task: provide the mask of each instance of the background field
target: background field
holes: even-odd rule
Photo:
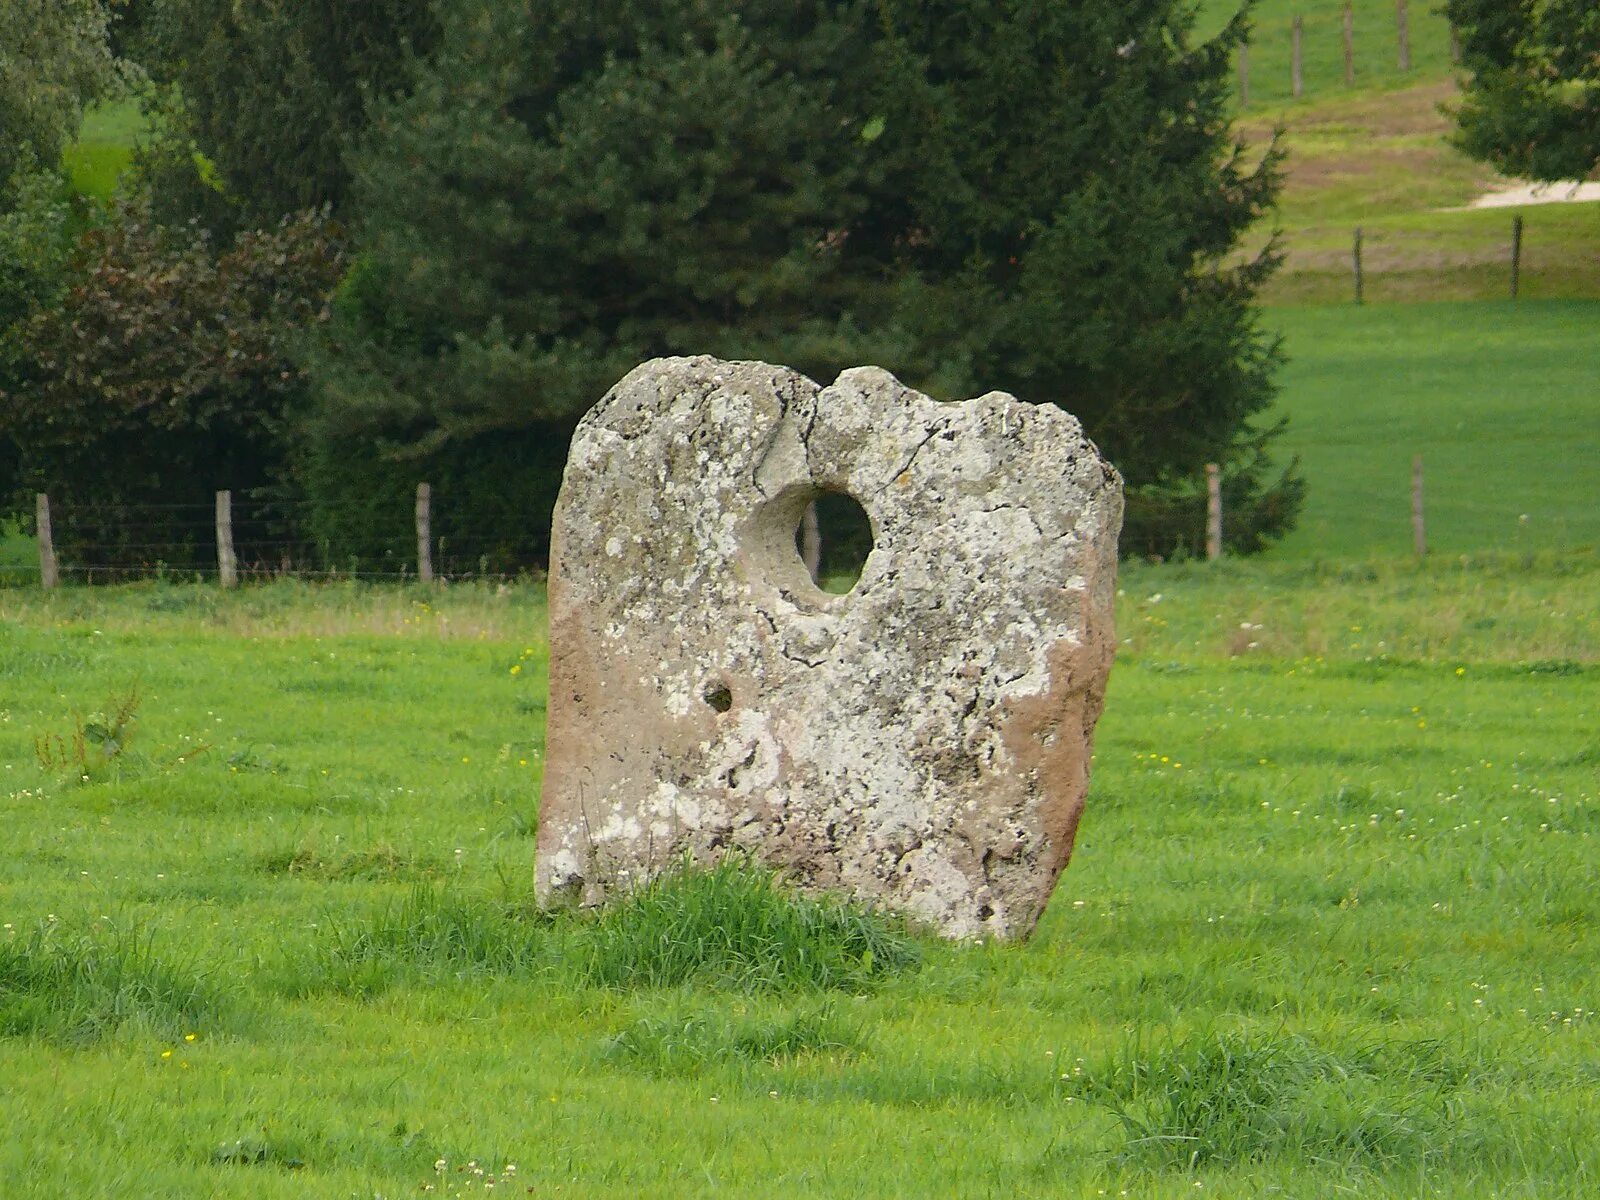
[[[1121,582],[1119,655],[1079,848],[1036,937],[1024,947],[920,945],[921,964],[855,988],[603,987],[575,979],[572,942],[523,958],[510,951],[555,936],[525,916],[542,745],[544,613],[539,589],[266,586],[230,595],[195,586],[0,592],[0,798],[11,834],[0,886],[0,1021],[0,1121],[15,1134],[0,1144],[7,1195],[359,1196],[482,1191],[468,1161],[534,1195],[1152,1195],[1580,1195],[1600,1184],[1593,861],[1600,820],[1600,561],[1585,555],[1411,566],[1128,567]],[[34,738],[71,729],[137,684],[139,721],[123,755],[85,780],[37,761]],[[393,907],[429,888],[407,925]],[[76,1002],[98,1021],[63,1024]]]
[[[1345,91],[1342,32],[1343,0],[1258,0],[1253,9],[1249,81],[1250,107],[1267,107],[1293,103],[1291,71],[1293,21],[1297,14],[1303,19],[1303,104]],[[1448,76],[1452,70],[1448,23],[1433,3],[1408,4],[1411,51],[1410,71],[1399,69],[1396,6],[1391,0],[1353,0],[1355,88],[1368,91],[1399,88]],[[1197,32],[1207,35],[1221,27],[1239,5],[1223,0],[1202,0]]]
[[[1600,302],[1571,302],[1274,308],[1262,324],[1284,334],[1289,362],[1282,376],[1282,410],[1291,424],[1279,443],[1282,454],[1300,453],[1310,486],[1307,507],[1298,528],[1273,555],[1298,558],[1405,553],[1411,547],[1410,484],[1412,456],[1424,455],[1427,524],[1431,549],[1445,555],[1496,548],[1512,551],[1600,544]]]

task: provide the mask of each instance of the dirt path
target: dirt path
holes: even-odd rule
[[[1600,201],[1600,182],[1571,182],[1521,184],[1490,191],[1473,200],[1467,208],[1480,209],[1561,203],[1591,202]]]

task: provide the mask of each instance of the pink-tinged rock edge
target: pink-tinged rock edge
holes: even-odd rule
[[[1070,854],[1087,787],[1092,739],[1112,658],[1116,544],[1122,516],[1122,482],[1067,412],[995,392],[953,405],[928,399],[877,368],[852,368],[826,389],[783,367],[702,357],[654,360],[629,373],[582,422],[575,436],[556,511],[550,581],[551,673],[536,886],[541,904],[595,903],[689,857],[705,863],[739,850],[776,867],[803,889],[838,891],[902,912],[950,937],[1024,937],[1033,929]],[[851,594],[830,596],[811,583],[793,539],[803,508],[822,490],[848,492],[868,511],[876,543]]]

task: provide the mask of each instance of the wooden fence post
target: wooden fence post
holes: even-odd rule
[[[58,585],[59,579],[58,565],[54,550],[49,499],[46,493],[41,492],[36,494],[36,528],[40,561],[41,583],[45,589],[53,589]]]
[[[1457,27],[1452,23],[1449,30],[1450,50],[1451,61],[1452,65],[1459,65],[1462,57],[1462,50],[1459,31]]]
[[[1347,0],[1344,6],[1342,16],[1344,73],[1345,87],[1353,87],[1355,82],[1354,71],[1353,16],[1352,4]]]
[[[1247,42],[1241,42],[1238,51],[1239,91],[1240,105],[1241,109],[1248,107],[1249,101],[1249,48]]]
[[[427,482],[417,484],[415,514],[417,542],[418,576],[423,583],[433,583],[434,576],[431,552],[431,487]]]
[[[1219,466],[1215,463],[1208,463],[1205,467],[1207,486],[1207,519],[1206,552],[1208,561],[1215,561],[1221,558],[1222,550],[1222,507]]]
[[[231,490],[217,490],[215,498],[215,516],[216,538],[220,586],[226,589],[235,587],[238,581],[236,559],[233,538],[231,511]]]
[[[1411,60],[1407,0],[1396,0],[1397,35],[1398,39],[1398,65],[1401,72],[1408,72],[1411,68]]]
[[[800,546],[802,559],[809,576],[813,582],[818,582],[820,573],[821,547],[821,539],[815,500],[807,505],[802,516],[800,532]]]
[[[1522,250],[1524,219],[1521,214],[1513,215],[1510,280],[1510,298],[1514,301],[1518,299],[1520,278],[1520,262]]]
[[[1303,93],[1302,51],[1303,29],[1303,18],[1298,14],[1293,17],[1291,44],[1291,78],[1293,98],[1300,99]]]
[[[1354,277],[1354,294],[1355,304],[1359,306],[1364,303],[1364,289],[1362,251],[1363,236],[1361,227],[1356,227],[1353,239],[1352,257]]]
[[[1412,475],[1412,519],[1414,551],[1419,561],[1425,558],[1427,550],[1425,533],[1423,491],[1423,457],[1419,454],[1414,457]]]

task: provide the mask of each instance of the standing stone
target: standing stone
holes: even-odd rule
[[[538,840],[537,894],[542,904],[595,903],[680,861],[746,851],[809,890],[838,890],[903,912],[951,937],[1024,937],[1035,925],[1070,854],[1087,786],[1092,736],[1111,664],[1116,542],[1122,515],[1121,480],[1066,412],[995,392],[954,405],[932,401],[875,367],[848,370],[826,389],[783,367],[698,357],[649,361],[620,382],[577,428],[556,511],[550,580],[551,654],[547,761]],[[831,596],[813,584],[794,541],[805,506],[827,491],[851,495],[868,513],[875,543],[850,594]]]

